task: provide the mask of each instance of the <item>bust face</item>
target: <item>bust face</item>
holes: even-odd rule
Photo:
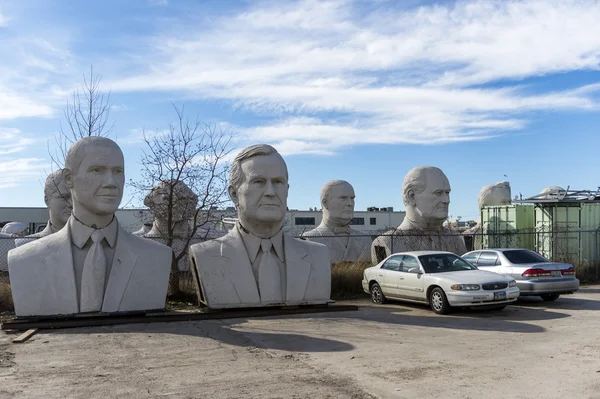
[[[328,212],[328,218],[335,220],[342,221],[346,224],[350,223],[354,215],[355,197],[355,193],[352,186],[349,184],[339,184],[330,188],[326,203],[324,206]]]
[[[76,208],[82,208],[95,215],[107,215],[114,214],[118,207],[122,198],[124,183],[124,159],[121,151],[111,146],[99,145],[87,151],[76,172],[72,176],[72,189],[73,201]]]
[[[491,192],[490,196],[486,198],[484,206],[490,206],[511,205],[511,195],[510,191],[506,188],[494,187]]]
[[[449,182],[446,176],[435,170],[429,170],[427,175],[426,182],[426,186],[424,191],[420,193],[415,193],[414,197],[416,210],[423,219],[430,220],[443,220],[447,218],[450,199],[449,195],[451,190]]]
[[[53,193],[49,197],[45,198],[47,206],[49,211],[51,222],[57,225],[65,225],[72,212],[71,193],[62,179],[60,183],[55,189]]]
[[[248,224],[264,222],[270,223],[283,221],[286,211],[289,186],[287,181],[285,165],[280,157],[275,154],[264,156],[256,156],[242,162],[240,168],[243,175],[243,183],[232,192],[232,197],[238,208],[238,215],[242,222]]]

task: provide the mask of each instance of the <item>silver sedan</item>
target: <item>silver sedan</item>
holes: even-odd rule
[[[480,269],[506,275],[515,279],[520,290],[520,296],[539,296],[546,301],[554,301],[562,294],[571,294],[579,289],[580,282],[575,275],[575,269],[572,264],[551,262],[536,252],[526,249],[487,249],[468,252],[461,257]]]

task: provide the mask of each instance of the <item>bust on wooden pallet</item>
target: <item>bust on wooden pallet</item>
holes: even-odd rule
[[[115,312],[151,310],[164,308],[170,271],[172,249],[152,241],[134,236],[123,229],[114,215],[121,201],[125,177],[123,153],[115,142],[105,137],[90,136],[79,140],[68,150],[63,171],[64,180],[71,193],[73,205],[72,215],[65,227],[53,234],[44,237],[10,251],[8,257],[9,273],[16,316],[65,315],[92,312]]]
[[[321,244],[297,239],[283,232],[282,228],[286,212],[289,186],[287,166],[280,154],[270,145],[260,144],[245,148],[236,157],[231,166],[228,192],[238,211],[238,223],[226,236],[192,245],[189,250],[201,300],[209,309],[317,304],[330,303],[331,269],[327,247]]]

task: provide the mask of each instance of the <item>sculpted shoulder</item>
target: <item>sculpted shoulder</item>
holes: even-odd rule
[[[126,232],[128,238],[131,242],[133,247],[137,250],[144,251],[155,251],[169,253],[173,250],[168,246],[150,239],[145,238],[135,235]]]
[[[34,258],[41,256],[43,254],[47,256],[51,251],[51,248],[55,246],[56,242],[51,235],[47,236],[33,240],[8,251],[8,258],[10,262],[16,262]]]
[[[190,253],[194,254],[195,253],[210,252],[218,250],[224,243],[229,243],[234,237],[229,233],[224,236],[197,243],[190,246]]]

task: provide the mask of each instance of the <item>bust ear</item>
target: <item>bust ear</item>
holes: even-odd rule
[[[67,168],[63,168],[62,171],[63,178],[67,187],[70,189],[74,188],[73,187],[72,175],[72,171],[71,170]]]
[[[48,195],[44,195],[44,201],[47,207],[49,204],[49,199]]]
[[[232,201],[236,207],[236,209],[239,203],[238,193],[236,189],[231,185],[229,185],[228,188],[228,193]]]
[[[415,206],[416,204],[415,197],[415,193],[413,189],[409,189],[406,194],[407,201],[407,205]]]

